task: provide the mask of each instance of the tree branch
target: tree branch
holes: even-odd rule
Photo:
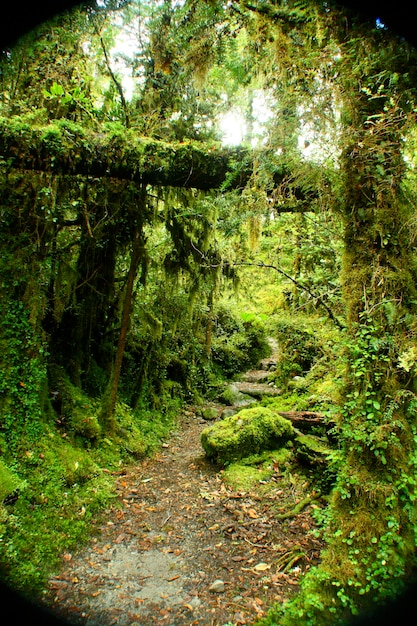
[[[330,319],[336,324],[339,329],[344,329],[344,325],[335,317],[331,309],[326,303],[321,295],[316,294],[307,287],[295,279],[285,271],[275,265],[262,263],[242,262],[238,262],[233,265],[241,265],[256,266],[262,268],[269,268],[274,270],[284,276],[288,279],[299,289],[307,293],[316,300],[318,304],[322,306],[326,311]]]
[[[112,80],[119,94],[123,110],[125,121],[125,125],[128,129],[130,125],[130,121],[127,104],[122,86],[119,80],[118,80],[111,67],[110,60],[102,36],[99,36],[100,42],[104,56],[107,69]]]
[[[326,310],[328,316],[339,329],[343,330],[345,327],[335,316],[330,308],[326,303],[321,295],[316,294],[307,287],[295,279],[289,274],[280,268],[274,265],[261,262],[250,262],[240,261],[242,262],[224,263],[221,265],[229,265],[234,267],[241,266],[249,266],[272,269],[278,272],[289,280],[299,289],[307,293],[320,305]],[[220,263],[216,265],[214,264],[209,265],[209,267],[220,267]],[[204,257],[203,253],[199,253]]]

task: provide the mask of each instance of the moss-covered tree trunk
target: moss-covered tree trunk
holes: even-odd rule
[[[405,172],[402,135],[407,115],[389,81],[376,94],[369,89],[357,94],[346,135],[349,139],[345,146],[341,166],[345,231],[342,282],[348,322],[345,347],[345,382],[341,397],[339,424],[341,443],[340,469],[330,508],[330,522],[327,530],[328,544],[319,567],[305,580],[303,592],[282,623],[294,623],[294,607],[298,619],[302,615],[309,624],[339,624],[359,610],[366,609],[399,592],[409,580],[415,561],[417,517],[417,437],[417,400],[415,394],[417,310],[416,276],[411,228],[412,208],[402,195]]]
[[[346,151],[344,160],[345,186],[345,241],[343,286],[349,324],[349,335],[346,347],[346,377],[340,421],[344,458],[333,503],[333,530],[336,534],[326,555],[327,565],[341,584],[336,593],[344,604],[358,604],[361,596],[381,599],[395,591],[414,565],[416,510],[414,501],[416,496],[416,447],[414,439],[417,427],[413,372],[404,370],[404,357],[412,347],[416,328],[416,278],[413,264],[409,222],[411,216],[401,199],[401,181],[403,172],[400,130],[395,109],[382,113],[375,125],[364,127]]]
[[[139,266],[144,254],[144,236],[142,226],[142,215],[145,209],[147,192],[145,184],[141,188],[139,196],[139,206],[134,208],[138,215],[133,221],[136,225],[133,237],[131,255],[124,293],[121,320],[112,374],[104,398],[101,420],[107,431],[111,433],[115,431],[116,427],[115,411],[123,358],[125,350],[127,336],[130,324],[133,301],[134,286]]]

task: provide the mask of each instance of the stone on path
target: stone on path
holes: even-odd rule
[[[223,593],[225,590],[225,583],[221,580],[219,579],[215,581],[210,585],[209,590],[210,591],[214,593]]]

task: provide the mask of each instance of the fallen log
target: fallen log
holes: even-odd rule
[[[309,430],[316,426],[327,427],[327,425],[324,421],[324,415],[318,412],[312,411],[278,411],[279,415],[291,421],[294,426],[301,429]]]
[[[244,186],[252,170],[250,158],[244,148],[226,149],[217,144],[210,146],[198,141],[168,142],[141,136],[133,129],[122,129],[114,127],[106,132],[99,132],[68,120],[56,120],[44,125],[38,125],[22,117],[5,118],[0,116],[0,153],[9,168],[43,171],[65,175],[80,175],[96,178],[103,177],[129,180],[139,184],[193,188],[207,190],[220,187],[228,177],[234,178],[231,187],[240,188]],[[232,174],[235,161],[245,164],[239,174]]]

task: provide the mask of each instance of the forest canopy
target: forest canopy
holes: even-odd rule
[[[151,454],[169,430],[179,405],[212,397],[223,381],[256,364],[267,352],[266,334],[278,336],[284,353],[275,378],[284,388],[291,376],[308,374],[318,353],[329,375],[325,409],[337,432],[336,474],[322,531],[326,541],[320,564],[305,576],[300,593],[274,618],[281,624],[335,624],[400,593],[415,572],[416,502],[417,259],[415,241],[416,50],[378,21],[365,21],[334,3],[313,0],[207,1],[105,0],[85,3],[42,24],[0,54],[1,348],[0,409],[0,474],[8,488],[0,491],[1,564],[6,582],[31,589],[41,584],[44,555],[39,552],[23,574],[19,564],[26,549],[17,528],[28,523],[34,504],[44,534],[48,499],[61,503],[71,531],[63,530],[60,539],[76,542],[88,526],[89,518],[72,522],[79,495],[62,502],[76,465],[91,519],[111,497],[112,488],[102,467]]]

